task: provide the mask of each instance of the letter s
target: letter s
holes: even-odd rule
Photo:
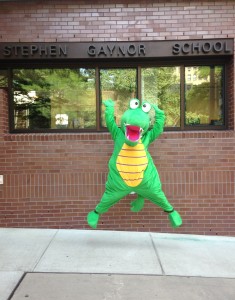
[[[172,52],[174,54],[179,54],[180,52],[180,44],[177,43],[173,45]]]
[[[12,47],[10,46],[5,46],[3,51],[3,55],[6,56],[10,56],[11,55],[11,51]]]

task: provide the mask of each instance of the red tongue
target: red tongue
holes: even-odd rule
[[[138,141],[140,137],[140,127],[136,126],[128,125],[126,127],[126,135],[129,140],[133,142]]]

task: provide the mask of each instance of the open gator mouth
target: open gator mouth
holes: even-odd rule
[[[129,141],[133,142],[137,142],[141,137],[143,130],[141,127],[127,124],[125,124],[126,131],[125,134],[126,132],[126,137]]]

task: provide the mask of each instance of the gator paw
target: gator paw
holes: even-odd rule
[[[92,211],[88,213],[87,218],[87,222],[89,226],[95,229],[96,229],[98,224],[99,218],[100,217],[99,214],[94,211]]]
[[[132,202],[131,203],[131,211],[133,212],[137,212],[141,211],[144,205],[144,198],[140,196],[139,196]]]
[[[176,211],[174,209],[174,211],[168,214],[168,218],[172,227],[175,228],[176,228],[182,225],[182,220],[180,214]]]
[[[113,100],[111,99],[106,100],[102,101],[102,102],[105,106],[106,107],[114,107],[115,104]]]

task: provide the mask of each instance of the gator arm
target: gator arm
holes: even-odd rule
[[[159,109],[158,106],[154,105],[152,105],[153,110],[154,108],[155,114],[155,122],[153,127],[147,134],[149,139],[149,143],[151,143],[162,133],[164,128],[165,116],[164,111]]]
[[[114,101],[110,99],[109,100],[103,101],[103,103],[105,106],[105,118],[106,124],[108,129],[111,134],[113,141],[116,138],[117,134],[120,130],[115,121],[114,114]]]

